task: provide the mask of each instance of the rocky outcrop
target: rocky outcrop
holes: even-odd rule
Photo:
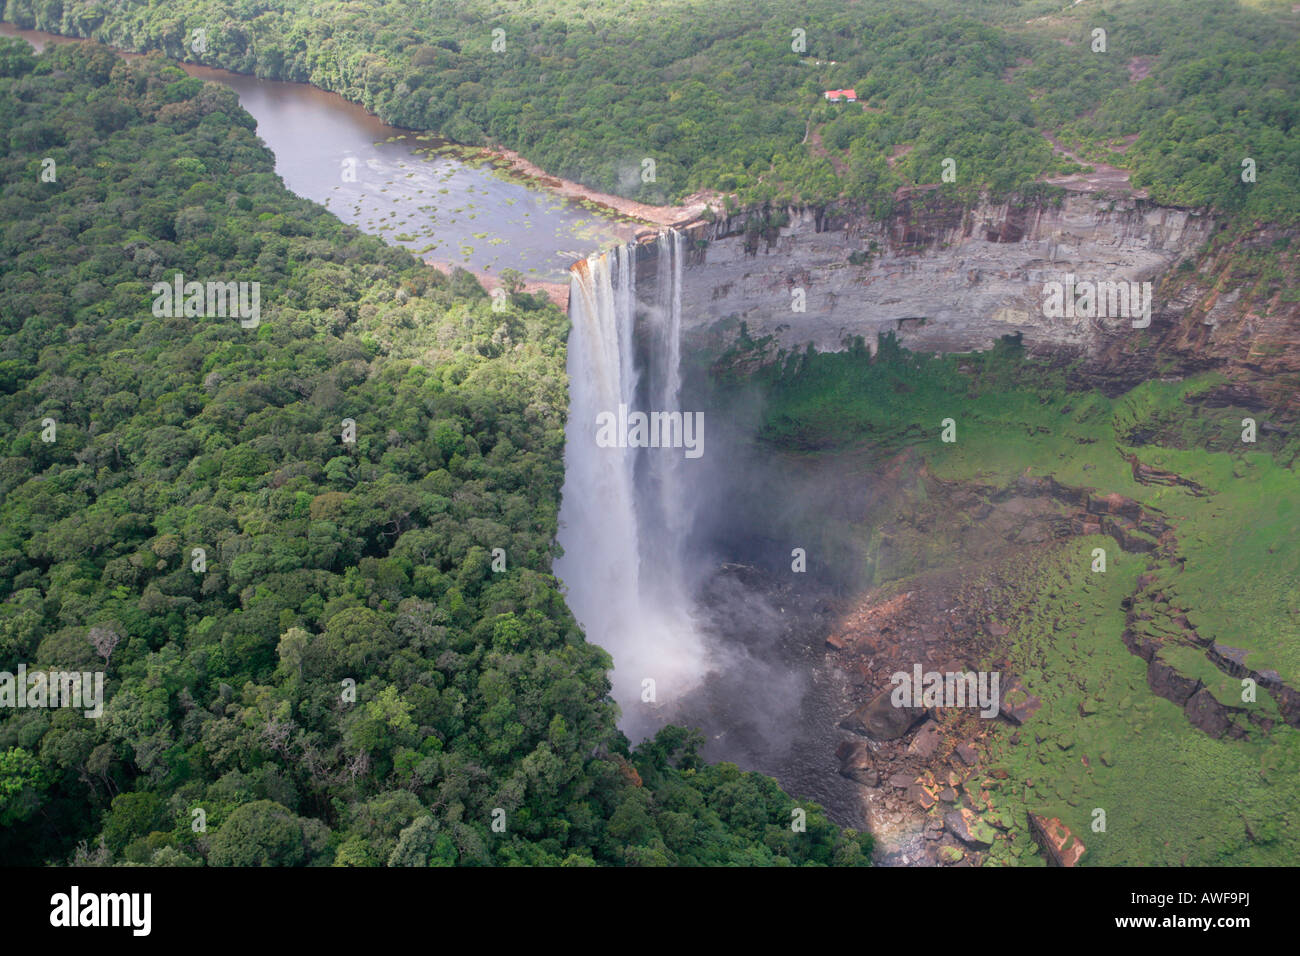
[[[1158,574],[1139,575],[1136,591],[1121,603],[1127,617],[1122,639],[1129,650],[1147,662],[1147,682],[1153,693],[1183,708],[1187,721],[1210,736],[1242,739],[1248,736],[1247,725],[1253,725],[1268,733],[1276,721],[1253,708],[1223,701],[1199,676],[1181,671],[1176,660],[1167,658],[1170,651],[1195,649],[1205,660],[1228,678],[1249,678],[1272,695],[1282,720],[1293,727],[1300,726],[1300,691],[1283,681],[1275,670],[1258,670],[1247,664],[1248,652],[1202,636],[1190,622],[1186,611],[1159,587]],[[1176,538],[1170,532],[1162,536],[1165,564],[1176,567]]]
[[[1229,717],[1229,709],[1221,705],[1206,688],[1201,688],[1186,701],[1184,711],[1190,723],[1211,737],[1220,738],[1233,727]]]
[[[1148,684],[1154,693],[1180,706],[1185,705],[1193,695],[1202,689],[1199,679],[1184,677],[1174,668],[1154,655],[1149,661],[1147,678]]]
[[[1235,678],[1249,678],[1272,695],[1282,716],[1290,726],[1300,727],[1300,691],[1283,682],[1278,672],[1272,669],[1258,670],[1246,664],[1247,654],[1245,650],[1228,646],[1215,641],[1206,649],[1206,656],[1219,669]]]
[[[1042,704],[1041,700],[1026,691],[1018,678],[1012,678],[1007,681],[1000,700],[1000,713],[1013,723],[1019,725],[1023,724],[1041,708]]]
[[[1085,845],[1056,817],[1049,819],[1034,813],[1029,813],[1030,831],[1043,850],[1051,866],[1074,867],[1087,849]]]
[[[1097,374],[1116,376],[1120,382],[1151,371],[1158,362],[1188,370],[1216,368],[1232,379],[1217,396],[1205,395],[1205,404],[1233,405],[1256,411],[1284,408],[1291,416],[1300,411],[1300,298],[1294,293],[1300,282],[1300,228],[1258,223],[1218,231],[1210,243],[1166,275],[1158,293],[1152,327],[1155,337],[1151,348],[1140,348],[1135,340],[1117,336],[1108,343],[1092,367]]]
[[[928,192],[903,200],[895,214],[881,221],[852,206],[790,209],[772,214],[756,229],[754,211],[691,228],[696,252],[688,266],[683,299],[684,332],[693,345],[719,349],[737,335],[742,321],[753,339],[771,336],[779,347],[837,350],[859,335],[873,348],[879,333],[894,332],[905,347],[921,351],[968,351],[988,348],[1004,335],[1020,333],[1029,350],[1095,354],[1109,335],[1137,335],[1128,319],[1045,318],[1043,284],[1075,275],[1079,280],[1157,282],[1162,274],[1200,249],[1215,229],[1211,217],[1194,211],[1161,207],[1140,199],[1108,199],[1080,192],[1024,203],[980,203],[971,209]],[[773,214],[789,222],[779,227],[769,225]],[[805,311],[797,311],[796,290],[801,290]],[[654,268],[645,268],[645,278],[652,281]]]
[[[1157,695],[1182,707],[1189,723],[1213,737],[1245,738],[1247,722],[1267,732],[1275,721],[1248,707],[1239,707],[1221,700],[1197,677],[1185,674],[1161,655],[1162,649],[1182,646],[1201,649],[1207,661],[1229,677],[1249,678],[1272,695],[1282,719],[1292,726],[1300,726],[1300,691],[1284,682],[1276,671],[1253,669],[1247,662],[1247,651],[1202,637],[1189,622],[1186,610],[1176,606],[1156,585],[1160,575],[1148,572],[1138,577],[1136,593],[1125,598],[1121,605],[1127,613],[1122,639],[1128,650],[1148,663],[1147,686]],[[1072,488],[1050,478],[1023,476],[1011,486],[992,495],[990,500],[1004,500],[1010,495],[1047,496],[1085,510],[1072,516],[1073,532],[1084,534],[1104,533],[1113,536],[1124,552],[1147,554],[1169,566],[1177,566],[1177,539],[1163,514],[1132,499],[1116,493],[1101,495],[1088,488]],[[1042,703],[1028,695],[1013,676],[1004,680],[1001,702],[1001,715],[1022,725]],[[1199,495],[1205,490],[1171,472],[1146,469],[1164,478],[1160,483],[1185,487],[1188,494]],[[1141,464],[1131,460],[1137,481]],[[1163,627],[1150,628],[1151,621],[1163,622]]]
[[[969,846],[984,849],[991,846],[996,836],[994,828],[971,810],[963,808],[945,813],[943,819],[946,829],[958,839]]]
[[[1031,354],[1081,361],[1075,375],[1114,394],[1153,376],[1217,369],[1229,374],[1228,404],[1300,413],[1300,257],[1300,228],[1265,224],[1225,223],[1202,211],[1160,206],[1144,198],[1077,189],[1049,197],[967,206],[944,198],[938,189],[919,189],[902,198],[893,214],[882,220],[853,205],[746,211],[684,226],[690,240],[683,298],[684,335],[689,347],[718,356],[746,331],[752,340],[766,341],[769,357],[781,349],[840,350],[859,337],[874,350],[878,334],[893,333],[904,347],[919,351],[957,352],[987,349],[1004,336],[1017,336]],[[1069,275],[1085,281],[1152,282],[1153,300],[1149,328],[1134,328],[1130,317],[1047,318],[1043,285]],[[656,243],[647,240],[638,261],[638,284],[656,282]]]

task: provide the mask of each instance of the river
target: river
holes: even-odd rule
[[[219,83],[233,90],[257,123],[257,134],[274,153],[277,171],[291,191],[323,205],[344,222],[406,248],[427,261],[445,267],[459,265],[479,274],[499,275],[506,268],[516,269],[529,279],[569,284],[568,266],[597,247],[632,237],[634,221],[564,199],[537,185],[503,176],[491,161],[466,162],[465,151],[438,137],[393,127],[340,96],[306,84],[275,81],[193,64],[178,63],[189,75]],[[82,41],[0,23],[0,35],[25,39],[39,51],[49,45]]]

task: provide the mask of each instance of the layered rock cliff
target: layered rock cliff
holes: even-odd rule
[[[788,224],[766,234],[751,221],[756,214],[734,216],[691,231],[703,247],[688,278],[682,304],[688,332],[702,344],[722,342],[744,322],[752,338],[771,336],[779,347],[836,350],[858,335],[874,345],[877,333],[894,331],[903,345],[917,351],[967,351],[990,347],[1000,336],[1020,332],[1030,351],[1096,352],[1105,334],[1132,328],[1122,317],[1049,319],[1044,312],[1044,284],[1074,275],[1080,281],[1151,282],[1204,245],[1215,225],[1210,217],[1192,211],[1159,207],[1142,200],[1105,201],[1079,192],[1022,205],[981,203],[971,209],[930,192],[905,200],[891,218],[876,221],[851,208],[788,210]]]
[[[1174,368],[1224,367],[1274,403],[1290,404],[1300,368],[1300,305],[1295,296],[1295,231],[1263,226],[1228,228],[1203,211],[1163,207],[1140,198],[1067,191],[1048,198],[966,206],[925,188],[901,199],[894,214],[882,220],[850,206],[745,212],[685,227],[692,240],[683,293],[683,329],[688,346],[719,355],[745,330],[753,340],[768,339],[772,349],[840,350],[860,335],[873,349],[880,333],[893,332],[909,350],[937,352],[983,350],[1003,336],[1019,333],[1030,354],[1081,360],[1100,380],[1113,379],[1118,388],[1148,374],[1167,374]],[[1049,318],[1044,285],[1071,277],[1080,282],[1151,283],[1154,301],[1149,328],[1134,328],[1130,315]],[[643,245],[637,282],[655,282],[654,244]]]

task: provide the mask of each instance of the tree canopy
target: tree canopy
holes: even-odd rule
[[[1300,21],[1287,3],[1242,4],[1229,0],[1102,0],[1071,6],[1056,0],[870,0],[814,0],[794,6],[783,0],[640,0],[606,4],[577,0],[389,0],[373,3],[291,0],[269,5],[203,0],[107,5],[94,0],[10,0],[6,15],[19,24],[279,79],[309,82],[358,102],[394,125],[439,132],[466,144],[496,143],[519,151],[551,173],[646,202],[676,200],[701,189],[733,194],[741,203],[863,201],[884,213],[899,186],[946,183],[968,199],[982,191],[1001,194],[1099,162],[1122,167],[1158,201],[1283,222],[1300,214]],[[827,103],[822,91],[855,88],[858,103]],[[1254,161],[1253,183],[1242,178],[1245,159]],[[654,161],[654,177],[644,176],[646,158]],[[950,158],[956,179],[941,178]]]

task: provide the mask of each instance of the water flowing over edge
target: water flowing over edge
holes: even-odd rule
[[[566,586],[568,605],[592,642],[607,649],[613,658],[612,692],[623,713],[620,726],[635,742],[667,721],[675,705],[704,678],[708,665],[706,647],[695,623],[687,566],[687,534],[692,523],[684,492],[687,461],[681,448],[601,447],[597,442],[597,418],[626,408],[678,413],[681,409],[681,294],[684,236],[671,229],[659,234],[656,284],[652,301],[639,301],[636,286],[636,243],[624,244],[576,263],[572,270],[569,311],[572,324],[568,342],[569,417],[566,429],[565,473],[558,538],[564,554],[555,564],[555,572]]]

